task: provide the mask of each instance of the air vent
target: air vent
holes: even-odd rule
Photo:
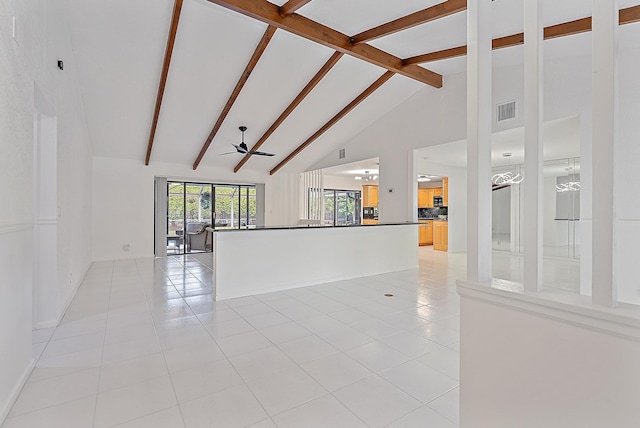
[[[516,100],[501,104],[497,105],[497,122],[503,121],[516,118],[517,110],[517,105]]]
[[[345,149],[344,148],[339,150],[339,159],[344,159],[346,155],[345,153]]]

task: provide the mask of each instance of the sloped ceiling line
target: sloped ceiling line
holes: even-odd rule
[[[280,8],[266,0],[206,0],[212,3],[226,8],[313,41],[327,47],[354,57],[437,88],[442,87],[442,75],[418,66],[414,64],[405,66],[400,58],[364,43],[353,45],[350,37],[324,25],[297,14],[285,16],[280,16]]]
[[[591,17],[584,18],[555,25],[544,28],[544,38],[545,40],[578,34],[591,31]],[[404,64],[420,64],[467,55],[467,46],[466,45],[411,57],[403,60]],[[520,45],[524,43],[524,33],[520,33],[494,39],[492,40],[492,49],[498,49]],[[619,25],[640,22],[640,5],[619,10]]]
[[[145,161],[145,165],[149,165],[153,145],[163,98],[174,45],[178,27],[181,10],[182,10],[183,0],[176,0],[174,4],[173,14],[166,47],[165,54],[161,76],[157,94],[155,107],[151,127]]]
[[[335,52],[291,103],[284,111],[274,122],[259,140],[255,144],[251,149],[251,151],[258,150],[263,144],[287,118],[293,111],[328,73],[344,54],[340,52]],[[237,173],[244,164],[250,159],[251,155],[245,155],[242,160],[238,163],[234,169],[234,173]]]
[[[193,170],[196,170],[202,159],[210,146],[212,141],[220,128],[244,86],[272,38],[277,28],[273,26],[269,25],[263,36],[257,46],[253,54],[222,111],[205,142],[198,156],[193,165]]]
[[[331,119],[303,143],[299,146],[291,153],[270,171],[270,175],[274,174],[318,138],[328,130],[352,110],[356,107],[370,95],[378,89],[394,75],[395,73],[391,71],[387,71]]]
[[[407,29],[419,25],[463,11],[467,10],[467,0],[449,0],[430,7],[370,29],[360,33],[351,37],[352,44],[358,44],[363,43]]]

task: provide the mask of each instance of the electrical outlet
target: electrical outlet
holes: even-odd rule
[[[130,251],[130,244],[125,244],[123,245],[123,249],[126,253],[126,251]]]
[[[388,191],[388,193],[394,193],[394,188],[389,188]]]

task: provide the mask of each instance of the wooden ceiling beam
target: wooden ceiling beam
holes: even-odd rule
[[[299,9],[311,1],[312,0],[290,0],[283,4],[280,8],[280,15],[284,17],[290,15],[294,13]]]
[[[338,113],[303,143],[299,146],[291,153],[270,171],[270,175],[274,174],[323,134],[363,101],[370,95],[378,89],[394,75],[395,73],[387,71]]]
[[[286,119],[294,110],[326,75],[344,54],[340,52],[335,52],[291,103],[262,136],[254,145],[250,150],[255,151],[259,149],[264,143]],[[245,155],[242,160],[238,163],[234,169],[234,173],[237,173],[240,169],[251,157],[251,155]]]
[[[350,42],[350,37],[333,29],[297,14],[285,16],[280,16],[280,8],[266,0],[206,0],[212,3],[226,8],[305,38],[335,50],[354,57],[437,88],[442,87],[442,75],[418,66],[405,66],[401,59],[365,43],[354,45]]]
[[[588,17],[551,26],[544,28],[544,39],[547,40],[591,31],[591,17]],[[466,55],[467,49],[466,45],[416,56],[402,60],[405,65],[419,64]],[[520,45],[524,43],[524,32],[512,35],[494,39],[493,38],[492,45],[493,50]],[[640,5],[619,10],[619,24],[622,25],[631,23],[640,22]]]
[[[627,24],[636,22],[640,22],[640,5],[636,6],[630,7],[629,8],[621,9],[619,13],[619,24]]]
[[[151,127],[145,161],[145,165],[148,166],[149,164],[160,112],[165,88],[171,61],[173,49],[177,32],[180,15],[183,3],[183,0],[175,0],[170,28],[167,43],[165,50],[165,54],[160,81],[157,93],[156,102]]]
[[[277,29],[276,27],[269,25],[262,37],[229,98],[217,120],[205,142],[198,156],[193,165],[193,171],[197,168],[208,149],[211,143],[221,126],[251,74]]]
[[[413,13],[365,31],[351,37],[352,44],[360,44],[410,28],[419,25],[432,21],[463,11],[467,10],[467,0],[447,0],[447,1]]]

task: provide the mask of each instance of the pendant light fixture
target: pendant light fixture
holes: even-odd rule
[[[495,185],[509,185],[520,184],[525,178],[519,173],[515,173],[509,171],[502,173],[497,173],[492,176],[492,183]],[[505,158],[508,158],[512,156],[512,153],[504,153],[501,155]]]
[[[363,176],[356,176],[355,179],[358,180],[363,180],[367,182],[376,180],[378,177],[378,175],[375,175],[369,174],[369,171],[365,171],[365,175]]]

